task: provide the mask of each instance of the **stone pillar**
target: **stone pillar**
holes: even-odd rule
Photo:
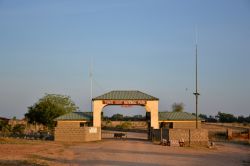
[[[147,101],[147,103],[145,107],[146,111],[151,113],[151,120],[150,118],[151,122],[151,127],[155,129],[159,129],[158,113],[158,101],[156,100],[154,101]]]
[[[105,104],[102,103],[102,100],[96,100],[92,102],[93,106],[93,126],[96,127],[101,127],[101,114],[102,110],[105,105]]]

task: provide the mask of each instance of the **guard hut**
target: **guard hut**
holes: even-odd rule
[[[57,123],[56,127],[55,128],[55,141],[72,142],[85,142],[98,140],[99,138],[100,129],[94,127],[90,127],[92,126],[93,117],[93,113],[91,112],[73,112],[61,116],[55,119]]]
[[[208,132],[206,129],[202,129],[201,127],[201,123],[202,119],[198,119],[198,128],[196,128],[196,116],[186,112],[159,112],[159,116],[160,130],[153,130],[154,140],[157,140],[161,141],[165,140],[169,142],[169,145],[174,146],[180,146],[182,143],[182,146],[198,146],[205,146],[205,148],[208,144]]]
[[[159,119],[160,127],[174,129],[195,129],[196,127],[196,116],[191,114],[192,113],[184,112],[159,112]],[[201,126],[201,123],[202,119],[199,118],[198,121],[198,128],[202,127]]]

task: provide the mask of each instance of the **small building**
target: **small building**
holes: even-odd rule
[[[156,137],[153,139],[159,140],[164,139],[168,141],[170,146],[180,146],[180,141],[183,145],[188,146],[202,146],[206,147],[208,144],[208,132],[206,129],[202,129],[201,127],[201,123],[202,119],[198,117],[198,128],[196,128],[196,116],[192,114],[185,112],[159,112],[159,121],[161,129],[162,130],[153,130],[153,135]]]
[[[61,116],[55,119],[56,122],[57,120],[57,124],[55,128],[55,141],[78,142],[85,142],[98,140],[99,138],[100,133],[99,128],[91,127],[92,126],[93,116],[92,112],[73,112]]]
[[[196,127],[196,116],[190,113],[184,112],[159,112],[159,119],[160,127],[172,129],[195,129]],[[202,119],[198,118],[198,128],[202,127],[201,126],[201,123]]]
[[[5,121],[7,124],[10,119],[4,117],[0,117],[0,121],[4,121],[4,123]]]
[[[8,124],[12,126],[13,127],[17,125],[22,125],[27,126],[27,122],[28,124],[27,120],[23,119],[19,120],[21,119],[10,119],[8,122]]]

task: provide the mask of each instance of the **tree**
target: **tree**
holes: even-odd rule
[[[208,116],[205,114],[199,114],[199,117],[203,119],[207,122],[216,122],[218,121],[214,118],[216,117],[211,116],[213,115]],[[197,114],[193,113],[191,114],[195,115]]]
[[[237,119],[234,115],[220,112],[217,112],[219,113],[215,116],[219,119],[220,122],[226,122],[230,123],[238,121],[237,120]]]
[[[121,114],[114,114],[111,118],[111,119],[116,121],[119,120],[123,120],[123,115]]]
[[[214,116],[210,115],[207,120],[207,122],[217,122],[217,120]]]
[[[18,124],[14,126],[12,130],[13,133],[16,134],[23,134],[25,129],[25,125],[21,124]]]
[[[25,115],[25,116],[28,120],[29,123],[35,123],[42,124],[50,128],[53,128],[54,126],[54,119],[64,114],[72,112],[77,110],[78,108],[69,96],[60,95],[54,94],[47,94],[36,103],[32,106],[28,107],[28,111]]]
[[[182,103],[174,103],[172,106],[172,111],[175,112],[183,112],[184,106],[184,104]]]
[[[237,122],[242,123],[250,123],[250,115],[247,117],[245,117],[241,115],[242,116],[238,116],[237,121]]]
[[[146,117],[142,115],[134,115],[131,119],[135,121],[147,120],[146,119]]]
[[[12,131],[12,129],[11,125],[9,125],[7,121],[0,120],[0,130],[4,136],[5,136],[9,135]]]
[[[2,131],[2,130],[8,123],[6,121],[2,120],[0,120],[0,131]]]
[[[200,114],[199,117],[205,120],[206,122],[208,118],[207,115],[203,114]]]
[[[249,116],[245,118],[246,122],[249,123],[250,123],[250,114]]]

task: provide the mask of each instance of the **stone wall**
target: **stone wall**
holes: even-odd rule
[[[187,146],[192,146],[196,145],[207,146],[208,144],[208,131],[205,129],[161,129],[157,130],[153,130],[153,135],[152,137],[153,141],[161,141],[161,139],[165,139],[171,142],[178,142],[182,140],[184,141],[186,147]]]
[[[187,122],[183,121],[185,122],[173,122],[173,128],[176,129],[181,129],[179,128],[184,129],[195,129],[196,127],[196,121],[189,121],[191,122],[185,121]],[[201,124],[200,120],[199,122],[198,120],[198,128],[200,128]]]
[[[97,127],[80,127],[80,122],[59,122],[57,127],[55,129],[55,141],[72,142],[83,142],[96,141],[101,140],[101,129]]]

